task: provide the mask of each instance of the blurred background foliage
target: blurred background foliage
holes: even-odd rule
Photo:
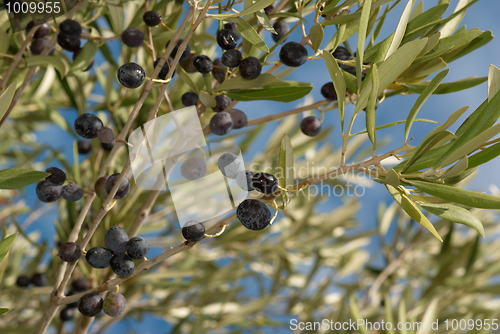
[[[485,238],[469,227],[436,217],[430,218],[443,243],[408,216],[395,201],[377,201],[378,209],[363,213],[376,222],[373,226],[360,219],[364,197],[343,196],[332,199],[325,195],[308,197],[298,193],[280,214],[272,227],[260,232],[248,231],[235,221],[219,238],[205,240],[189,250],[175,255],[148,272],[132,278],[120,285],[120,291],[127,299],[127,309],[121,317],[98,316],[90,329],[91,333],[120,333],[139,332],[148,333],[290,333],[290,319],[305,321],[364,319],[369,321],[418,322],[428,319],[497,319],[499,314],[498,285],[500,248],[496,212],[473,208],[469,211],[482,222]],[[127,90],[118,85],[115,74],[120,64],[134,60],[152,74],[153,62],[147,47],[131,49],[114,40],[109,42],[88,41],[82,69],[95,56],[96,62],[92,71],[82,72],[75,68],[70,54],[56,47],[56,56],[37,60],[36,72],[0,133],[0,166],[42,170],[55,164],[65,170],[69,179],[90,190],[108,154],[96,140],[92,141],[92,154],[78,157],[73,122],[78,113],[95,112],[117,134],[121,132],[141,90]],[[0,327],[4,333],[31,333],[39,321],[52,290],[51,286],[22,289],[15,286],[16,277],[44,272],[52,285],[60,263],[56,253],[60,244],[66,242],[83,204],[58,201],[54,204],[43,204],[33,199],[34,186],[25,189],[0,191],[2,238],[20,232],[8,255],[0,264],[0,307],[11,309],[0,318]],[[434,75],[456,60],[491,40],[491,32],[467,28],[455,19],[478,1],[459,1],[459,11],[447,1],[415,1],[401,43],[433,36],[439,31],[449,33],[408,66],[387,89],[379,110],[394,97],[421,94]],[[291,115],[274,122],[241,129],[221,138],[210,136],[209,141],[232,141],[239,145],[248,164],[259,164],[260,168],[279,167],[278,153],[283,134],[288,134],[292,144],[296,168],[329,168],[341,165],[341,145],[332,139],[332,132],[341,132],[336,103],[325,108],[325,126],[321,134],[313,138],[304,136],[298,129],[299,115]],[[329,50],[342,43],[354,53],[362,12],[356,0],[316,2],[312,1],[293,2],[283,0],[283,8],[268,19],[284,18],[293,26],[302,16],[308,20],[304,31],[309,32],[319,18],[319,8],[326,17],[320,19],[325,30],[320,49]],[[74,16],[92,36],[113,37],[127,27],[143,28],[144,1],[122,2],[120,7],[105,1],[83,1]],[[182,242],[169,192],[162,192],[138,234],[146,237],[152,248],[150,258]],[[380,56],[389,50],[391,33],[381,28],[388,18],[399,20],[407,1],[374,1],[367,25],[364,63],[381,63]],[[116,223],[128,230],[149,194],[132,184],[130,195],[115,205],[105,216],[87,248],[102,245],[105,231]],[[219,51],[215,43],[216,19],[206,19],[199,26],[189,44],[196,53],[216,58]],[[183,74],[178,71],[167,91],[173,108],[182,109],[181,96],[186,90],[206,90],[204,78],[197,74]],[[187,6],[180,1],[163,0],[147,4],[161,13],[165,24],[174,30],[186,15]],[[0,54],[14,55],[21,49],[23,33],[12,34],[6,12],[0,12],[0,42]],[[244,102],[247,109],[266,109],[261,113],[248,113],[249,120],[306,105],[318,100],[310,96],[277,108],[278,102]],[[349,162],[364,161],[372,157],[372,144],[365,133],[350,139],[347,149]],[[372,182],[364,175],[348,174],[325,181],[323,186],[329,192]],[[85,261],[80,261],[71,279],[85,277],[96,287],[103,283],[109,271],[92,269]],[[441,84],[433,93],[442,94],[464,90],[486,82],[486,76]],[[173,34],[162,26],[151,29],[156,57],[161,55]],[[159,95],[156,87],[146,98],[131,128],[136,128],[145,122]],[[120,148],[107,173],[121,172],[128,157],[127,148]],[[78,322],[78,314],[76,320],[65,325],[56,316],[49,331],[55,333],[72,332]],[[289,68],[281,68],[276,77],[312,83],[311,73],[299,77]],[[103,201],[96,197],[79,236],[84,237]],[[376,145],[378,155],[402,145],[380,135]],[[20,88],[29,70],[18,66],[2,89],[14,82]],[[428,169],[444,152],[428,150],[435,157],[405,172],[418,173]],[[343,71],[347,88],[355,93],[359,90],[357,78]],[[360,333],[427,333],[427,330],[377,331],[360,328]],[[390,113],[390,121],[377,126],[407,119],[407,111]],[[264,57],[264,53],[244,42],[244,54]],[[4,57],[0,59],[0,73],[5,74],[12,59]],[[420,195],[418,202],[440,203],[438,197]],[[314,60],[313,70],[327,72],[322,60]],[[453,142],[454,136],[450,136],[435,145],[436,150]],[[301,33],[298,25],[288,39],[300,41]],[[254,13],[243,17],[256,27],[259,21]],[[456,178],[449,183],[465,187],[469,179]],[[201,118],[202,125],[207,125],[212,113],[207,110]],[[445,121],[454,110],[442,110],[439,121]],[[345,116],[347,123],[356,110],[348,105]],[[234,8],[240,11],[250,3],[235,1]],[[168,113],[167,103],[161,103],[157,115]],[[467,328],[469,333],[490,333],[487,329]],[[460,333],[445,329],[442,323],[437,333]],[[269,32],[264,32],[266,44],[272,49]],[[347,6],[351,10],[337,16],[331,16]],[[422,140],[436,125],[432,124],[423,132]],[[266,61],[278,59],[274,51]],[[324,83],[315,80],[316,91]],[[376,192],[386,192],[380,184]],[[296,181],[301,181],[314,175],[306,175]],[[411,151],[402,158],[411,159]]]

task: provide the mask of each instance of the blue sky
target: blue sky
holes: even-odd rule
[[[470,105],[469,110],[459,123],[487,98],[487,87],[485,83],[466,91],[444,95],[434,95],[430,97],[420,111],[418,117],[431,119],[442,122],[455,110],[465,105]],[[495,38],[489,44],[450,64],[450,71],[444,82],[453,81],[472,76],[487,76],[489,63],[499,66],[500,42]],[[462,23],[469,28],[478,28],[482,30],[491,30],[494,36],[500,32],[498,16],[500,12],[500,0],[481,0],[469,9]],[[382,103],[377,111],[377,126],[397,120],[405,119],[418,96],[414,94],[410,96],[389,98]],[[322,99],[319,90],[324,83],[331,81],[323,61],[308,61],[305,66],[299,68],[286,79],[292,80],[312,82],[314,87],[311,96],[316,100]],[[363,223],[364,228],[374,228],[376,223],[375,216],[377,206],[381,200],[388,205],[392,202],[392,197],[378,183],[368,190],[361,200],[364,208],[358,213],[358,217]],[[496,159],[479,168],[476,176],[466,188],[489,193],[489,184],[500,185],[500,160]],[[273,113],[277,113],[294,108],[297,103],[265,102],[242,102],[237,107],[246,112],[250,120]],[[52,145],[68,157],[72,157],[72,137],[57,127],[53,126],[37,134],[38,141]],[[125,333],[131,328],[141,329],[141,333],[155,332],[159,328],[165,329],[164,321],[147,317],[140,322],[127,321],[113,327],[108,333]],[[30,225],[27,231],[40,230],[46,240],[53,240],[54,229],[52,222],[57,211],[53,210]],[[377,153],[381,153],[401,145],[404,139],[404,124],[376,134],[379,139],[388,136],[392,141]],[[334,147],[339,147],[341,142],[338,112],[335,110],[325,114],[325,126],[334,126],[333,134],[324,141],[333,143]],[[387,37],[397,26],[399,15],[403,10],[405,0],[398,7],[387,20],[379,39]],[[413,143],[417,144],[436,125],[428,123],[415,123],[410,136],[414,137]],[[34,194],[35,185],[28,187],[23,198],[35,208],[40,205]],[[248,159],[265,144],[268,138],[261,138],[248,155]],[[323,203],[325,209],[342,203],[338,198],[332,198]],[[77,115],[76,110],[64,111],[65,116],[71,125]],[[364,120],[360,117],[355,124],[354,131],[364,130]],[[334,27],[329,27],[325,32],[324,46],[334,32]],[[424,0],[426,10],[437,3],[437,0]],[[288,40],[299,41],[301,36],[296,31]],[[458,0],[452,0],[450,8],[446,15],[452,12]],[[266,32],[266,42],[272,43],[271,36]],[[271,131],[278,123],[267,124]],[[355,37],[350,40],[351,47],[356,44]],[[347,113],[354,109],[350,106]],[[217,28],[213,25],[214,33]],[[119,51],[114,47],[114,52]]]

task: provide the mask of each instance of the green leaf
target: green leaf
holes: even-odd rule
[[[12,168],[10,169],[0,170],[0,189],[18,189],[26,186],[40,181],[41,181],[51,174],[45,172],[30,170],[18,168]]]
[[[490,31],[484,31],[480,36],[476,38],[468,44],[465,48],[461,49],[458,53],[454,55],[450,58],[447,58],[447,62],[451,62],[457,59],[462,57],[467,54],[477,49],[491,41],[493,38],[492,32]]]
[[[415,118],[418,113],[420,109],[426,101],[433,93],[444,78],[445,78],[449,71],[448,69],[437,74],[424,90],[418,98],[416,102],[410,111],[405,126],[405,141],[407,141],[411,127]]]
[[[69,70],[69,64],[66,59],[67,58],[62,57],[60,58],[55,56],[43,55],[37,55],[26,58],[27,64],[28,67],[35,66],[42,66],[51,65],[60,73],[62,77],[66,76]]]
[[[389,123],[382,125],[376,127],[375,130],[379,130],[384,129],[397,125],[401,124],[406,123],[406,120],[399,120],[401,121],[397,121]],[[423,119],[415,119],[415,122],[419,122],[436,123],[440,123],[438,122],[433,120]],[[362,131],[352,134],[352,136],[354,136],[366,133],[368,132],[365,130],[363,131]]]
[[[0,316],[8,312],[9,310],[10,309],[4,308],[0,308]]]
[[[462,224],[470,227],[478,231],[481,236],[484,237],[484,228],[480,220],[470,213],[467,209],[451,204],[432,204],[420,204],[421,207],[427,211],[443,219]]]
[[[183,82],[185,83],[199,95],[200,92],[197,86],[183,68],[178,64],[176,67],[176,72]]]
[[[273,34],[277,34],[272,24],[269,20],[263,9],[261,9],[255,13],[258,20],[261,25],[268,31]]]
[[[244,79],[240,76],[230,78],[229,80],[227,79],[222,83],[215,89],[216,91],[235,90],[254,88],[262,87],[275,82],[279,81],[279,79],[273,75],[269,73],[261,73],[257,78],[252,80],[248,80]]]
[[[375,114],[376,110],[375,109],[377,101],[379,81],[379,72],[376,63],[373,63],[371,70],[371,74],[372,90],[367,104],[366,111],[366,127],[369,138],[373,145],[373,150],[375,153],[376,145],[376,135],[375,124],[376,118]]]
[[[253,5],[249,6],[246,8],[241,12],[238,14],[241,16],[253,13],[265,8],[274,3],[276,1],[270,0],[262,0],[255,2]]]
[[[388,184],[385,184],[386,188],[396,201],[409,216],[432,233],[436,238],[442,242],[442,239],[432,224],[422,212],[418,208],[416,204],[399,188],[396,188]]]
[[[396,188],[398,187],[400,182],[399,175],[393,170],[395,169],[390,169],[392,170],[389,170],[385,178],[384,183],[387,184],[391,185],[392,187]]]
[[[433,94],[446,94],[455,92],[471,88],[476,86],[484,82],[489,78],[485,77],[481,77],[477,78],[475,77],[471,77],[456,81],[447,83],[443,83],[439,85]],[[422,93],[430,82],[426,81],[421,83],[416,84],[404,83],[400,84],[405,87],[409,90],[415,93]]]
[[[469,157],[465,156],[459,160],[458,161],[455,165],[448,169],[440,178],[443,179],[455,177],[459,175],[468,168],[468,158]]]
[[[442,37],[446,37],[452,35],[458,27],[464,16],[466,12],[467,11],[462,11],[462,12],[451,20],[446,23],[441,30]],[[453,13],[457,12],[468,4],[471,0],[459,0],[459,1]]]
[[[356,69],[358,84],[358,90],[360,86],[361,88],[362,76],[363,72],[362,69],[364,54],[365,46],[365,42],[370,15],[371,5],[371,0],[364,0],[363,3],[359,25],[358,35],[357,42]],[[361,3],[358,4],[361,5]]]
[[[408,180],[408,182],[417,188],[430,195],[438,197],[446,200],[452,202],[476,208],[491,209],[500,209],[500,198],[495,196],[475,192],[446,185],[413,180]]]
[[[293,149],[289,138],[285,133],[281,142],[279,154],[279,165],[281,169],[278,180],[281,187],[289,190],[293,188],[294,184],[294,160]],[[283,203],[283,207],[285,208],[289,201],[288,197],[287,192],[283,191],[282,190],[281,195]]]
[[[416,59],[415,63],[423,62],[440,56],[441,55],[447,53],[464,46],[483,33],[482,31],[474,30],[469,30],[464,32],[454,35],[440,39],[438,43],[431,52],[427,53],[427,54]]]
[[[108,8],[111,18],[112,25],[113,27],[113,31],[118,35],[122,33],[124,24],[124,10],[123,5],[120,1],[116,1],[115,3],[110,2],[112,1],[107,1]]]
[[[407,37],[410,34],[414,33],[430,24],[435,24],[435,21],[440,19],[446,11],[449,6],[448,4],[443,4],[432,7],[408,22],[406,33]]]
[[[312,26],[309,33],[309,37],[311,41],[314,51],[317,52],[322,42],[324,35],[323,25],[319,24],[319,23]]]
[[[335,91],[338,96],[345,96],[346,92],[346,84],[344,76],[332,54],[323,49],[323,57],[333,83]],[[345,103],[345,99],[341,98],[338,101],[338,106],[340,115],[341,127],[342,133],[344,128]]]
[[[270,100],[284,102],[291,102],[306,96],[313,88],[307,83],[302,83],[286,81],[279,81],[268,85],[267,85],[261,89],[251,89],[235,91],[228,91],[226,95],[230,97],[234,100],[244,101],[261,100]]]
[[[99,49],[99,43],[95,41],[88,40],[77,57],[73,62],[70,68],[69,72],[74,74],[75,73],[79,73],[85,70],[89,65],[94,58],[95,54]]]
[[[199,93],[199,97],[200,101],[205,107],[210,108],[217,106],[215,105],[217,104],[215,99],[214,96],[213,96],[209,94],[204,91],[200,91]]]
[[[424,9],[424,5],[423,0],[421,0],[414,8],[410,16],[409,21],[410,22],[421,14],[422,14]]]
[[[385,60],[397,50],[401,43],[405,34],[408,22],[413,4],[413,0],[409,0],[400,18],[400,20],[396,29],[390,45],[384,59]]]
[[[379,72],[380,80],[378,94],[382,93],[386,88],[398,78],[415,59],[427,42],[427,38],[425,38],[420,40],[406,43],[383,62],[379,67]],[[362,92],[356,104],[356,109],[361,110],[365,108],[371,91],[372,82],[369,82]]]
[[[448,165],[461,158],[466,155],[470,154],[476,150],[480,148],[490,139],[499,133],[500,133],[500,124],[496,124],[496,125],[486,130],[470,140],[466,142],[462,145],[457,147],[456,149],[452,151],[454,144],[445,154],[446,159],[440,158],[433,166],[440,168]],[[447,155],[450,150],[451,154]]]
[[[488,101],[492,101],[491,100],[496,93],[500,90],[500,69],[498,69],[495,65],[491,64],[490,63],[488,74]]]
[[[359,323],[357,322],[363,319],[357,303],[356,298],[354,293],[353,293],[349,296],[349,301],[350,311],[352,318],[356,321],[354,322]],[[357,330],[362,334],[369,334],[364,324],[359,325],[361,326],[357,326]]]
[[[497,143],[469,157],[469,161],[468,166],[469,169],[472,168],[479,166],[495,158],[500,155],[500,143]]]
[[[18,233],[16,231],[16,233],[9,236],[4,239],[5,240],[0,241],[0,263],[4,259],[13,243]]]
[[[412,156],[406,163],[404,169],[403,167],[402,173],[407,169],[421,156],[441,140],[438,136],[444,137],[439,133],[441,133],[458,120],[458,119],[468,108],[468,106],[457,109],[449,118],[448,118],[446,122],[442,124],[428,134],[417,148]]]
[[[265,52],[269,52],[269,49],[261,37],[252,26],[243,19],[239,17],[235,17],[234,20],[238,22],[236,28],[243,38],[256,47]],[[265,1],[261,0],[260,2]]]
[[[13,97],[15,93],[17,84],[17,83],[16,79],[15,81],[11,83],[7,89],[0,95],[0,120],[4,116],[8,109],[11,103]]]
[[[458,137],[455,143],[450,148],[432,167],[436,167],[440,165],[452,155],[457,149],[466,144],[470,144],[468,143],[479,134],[484,134],[483,132],[494,124],[500,116],[500,92],[497,92],[490,102],[485,101],[471,116],[473,121],[469,124],[467,129],[459,135],[460,127],[456,134]]]

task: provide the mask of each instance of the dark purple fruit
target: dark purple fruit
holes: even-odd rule
[[[299,43],[295,42],[288,42],[280,49],[279,57],[283,64],[287,66],[294,67],[298,67],[304,64],[307,60],[308,54],[307,50],[304,46]]]
[[[66,307],[60,311],[60,317],[61,321],[65,322],[66,321],[70,321],[73,319],[74,315],[74,310],[71,308]]]
[[[39,199],[43,202],[48,203],[57,201],[60,198],[62,190],[62,186],[58,185],[54,185],[54,184],[47,180],[44,180],[39,183],[38,184],[36,188],[36,194]]]
[[[193,64],[197,71],[203,74],[211,72],[213,68],[213,64],[211,60],[208,56],[204,55],[199,55],[201,56],[198,56],[194,59]]]
[[[97,293],[88,293],[81,298],[78,303],[78,308],[79,312],[88,317],[94,317],[99,314],[102,310],[103,306],[103,300],[101,296]]]
[[[87,252],[85,256],[88,263],[94,268],[101,269],[109,267],[111,258],[112,258],[112,252],[108,249],[101,247],[94,247],[87,251]]]
[[[206,163],[204,159],[199,157],[190,157],[183,162],[181,166],[181,173],[186,179],[191,180],[195,180],[199,179],[205,175],[207,168]]]
[[[91,150],[91,143],[87,141],[79,141],[77,142],[78,152],[80,154],[88,154]]]
[[[110,144],[114,142],[115,141],[115,137],[114,133],[111,128],[107,127],[103,127],[97,131],[97,138],[103,143]]]
[[[321,130],[322,126],[322,124],[321,120],[317,117],[313,116],[310,116],[303,119],[300,125],[301,130],[305,135],[313,137],[319,134]]]
[[[261,73],[262,69],[262,64],[261,66],[260,60],[254,57],[249,57],[244,59],[241,63],[239,67],[239,71],[243,79],[250,80],[257,78]]]
[[[80,277],[81,278],[74,279],[72,282],[72,288],[77,292],[83,292],[88,290],[92,288],[92,286],[90,282],[85,279]]]
[[[221,29],[217,34],[216,39],[218,44],[222,49],[227,50],[233,49],[236,47],[237,43],[236,37],[234,35],[230,30],[226,29]]]
[[[135,236],[137,237],[130,238],[130,239],[127,243],[127,253],[132,259],[137,260],[142,259],[147,256],[147,254],[149,250],[149,246],[146,240],[139,236]]]
[[[103,310],[105,314],[112,317],[116,317],[120,315],[125,311],[126,305],[126,301],[125,297],[121,294],[117,292],[111,292],[106,295],[106,296],[103,303]]]
[[[233,100],[229,97],[224,94],[222,94],[215,97],[216,102],[216,106],[214,108],[213,106],[213,111],[218,112],[224,111],[231,103]]]
[[[40,287],[47,286],[49,285],[49,281],[47,275],[43,273],[36,273],[31,277],[31,281],[35,286]]]
[[[254,173],[248,170],[243,171],[245,172],[240,172],[236,177],[236,181],[239,187],[246,191],[253,191],[254,189],[252,186],[252,181],[254,174]]]
[[[81,256],[81,249],[79,245],[77,243],[73,242],[67,242],[60,247],[59,250],[58,256],[60,257],[62,261],[67,262],[73,262],[78,260]]]
[[[161,23],[161,15],[156,11],[148,11],[143,14],[143,20],[146,25],[152,27],[156,26]]]
[[[35,31],[34,38],[41,38],[47,35],[51,32],[51,28],[49,24],[45,22],[38,26],[38,29]],[[30,30],[34,27],[34,22],[32,21],[30,21],[26,27],[26,33],[28,34]]]
[[[51,175],[45,178],[49,181],[53,184],[56,185],[62,185],[66,180],[66,173],[60,169],[56,167],[50,167],[45,170],[46,173],[50,173]]]
[[[124,176],[120,184],[114,197],[116,199],[121,199],[127,196],[130,190],[130,184],[128,178]],[[109,194],[115,185],[120,175],[120,173],[116,173],[112,175],[106,180],[105,187],[105,188],[108,193]]]
[[[278,34],[272,34],[272,38],[274,42],[277,42],[287,34],[290,30],[290,28],[287,22],[283,20],[276,22],[273,26],[273,27],[277,33]],[[285,40],[286,42],[286,39],[282,41],[282,44]]]
[[[138,64],[132,62],[128,62],[120,66],[117,73],[117,76],[119,83],[128,88],[134,89],[140,87],[143,83],[146,77],[144,69]]]
[[[179,60],[180,61],[186,60],[190,55],[190,49],[189,45],[186,45],[186,47],[181,56]],[[181,39],[179,39],[176,44],[176,45],[172,51],[170,57],[174,59],[177,53],[179,46],[182,44],[183,40]],[[166,46],[167,48],[170,42],[171,41],[167,42]]]
[[[232,117],[233,121],[233,129],[239,129],[245,127],[247,124],[247,118],[246,114],[242,111],[238,109],[233,109],[229,111],[229,112]]]
[[[231,116],[228,112],[219,112],[211,118],[209,126],[211,131],[215,134],[221,136],[227,134],[233,127],[233,120]]]
[[[104,177],[100,177],[96,182],[94,187],[97,196],[102,199],[105,200],[109,194],[108,193],[106,190],[105,185],[106,182],[109,177],[110,176],[102,176]]]
[[[240,221],[244,227],[251,230],[258,231],[266,228],[269,224],[272,218],[271,212],[264,203],[254,199],[247,199],[240,203],[236,211],[237,216]]]
[[[198,102],[198,96],[196,93],[192,92],[187,92],[183,94],[181,100],[182,100],[182,104],[187,107],[192,106],[196,106]]]
[[[67,184],[69,185],[63,186],[62,191],[62,197],[66,200],[70,202],[75,202],[79,200],[83,197],[84,191],[79,185],[72,183]]]
[[[87,139],[91,139],[97,137],[98,130],[102,128],[103,124],[101,120],[96,116],[88,113],[84,113],[77,118],[74,123],[74,128],[78,135],[82,137]]]
[[[170,59],[168,59],[168,61],[164,63],[164,64],[157,77],[158,78],[164,80],[165,80],[172,65],[173,61]],[[159,58],[157,58],[154,63],[154,64],[155,69],[161,59]],[[172,74],[172,78],[174,77],[176,72],[175,73],[175,69]]]
[[[30,49],[33,55],[40,55],[45,47],[50,43],[50,39],[43,37],[45,38],[39,38],[35,40],[31,43]]]
[[[205,233],[205,229],[203,224],[195,220],[191,220],[184,224],[181,231],[184,238],[189,242],[195,242],[200,240],[204,237]]]
[[[236,67],[240,66],[240,65],[242,61],[242,55],[240,51],[236,49],[232,49],[228,50],[223,54],[221,58],[221,62],[227,67],[233,68]]]
[[[227,72],[227,70],[224,64],[222,63],[221,58],[216,58],[213,63],[213,67],[212,74],[216,80],[220,83],[222,83],[225,79]]]
[[[130,276],[133,272],[134,268],[134,263],[133,261],[127,254],[123,253],[119,253],[114,255],[110,261],[110,265],[113,271],[117,276],[122,277],[126,277]]]
[[[277,178],[273,175],[268,173],[260,172],[259,173],[255,173],[253,177],[252,178],[252,187],[256,190],[267,195],[271,194],[277,191],[278,189],[278,182]]]
[[[122,32],[121,39],[124,44],[129,47],[138,47],[142,45],[144,41],[144,33],[140,30],[136,28],[128,28]]]
[[[334,87],[333,82],[329,82],[325,84],[324,84],[321,89],[321,93],[325,99],[331,100],[333,101],[337,100],[337,95]]]
[[[67,19],[60,23],[59,28],[60,33],[69,38],[79,38],[82,32],[82,28],[80,24],[76,20]]]
[[[16,280],[16,285],[19,287],[25,288],[32,284],[30,277],[29,279],[27,276],[21,275],[22,276],[18,276]]]
[[[129,239],[128,235],[125,230],[120,227],[115,225],[108,229],[105,235],[105,244],[107,249],[111,250],[114,254],[121,253],[125,253],[127,249],[127,243]]]
[[[72,52],[74,52],[80,49],[81,42],[79,37],[73,38],[68,37],[62,34],[58,34],[57,37],[57,43],[65,50]]]

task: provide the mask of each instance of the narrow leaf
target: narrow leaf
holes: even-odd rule
[[[384,61],[390,56],[397,50],[401,43],[405,34],[408,22],[413,4],[413,0],[409,0],[402,14],[394,35],[386,55],[385,56]]]
[[[396,188],[388,184],[385,185],[385,186],[396,201],[409,216],[420,224],[432,233],[436,238],[442,242],[442,239],[432,224],[422,212],[418,208],[416,204],[402,191],[398,188]]]
[[[492,101],[491,100],[500,89],[500,69],[498,69],[495,65],[491,64],[490,63],[488,74],[488,101]]]
[[[500,143],[497,143],[469,157],[468,169],[469,168],[473,168],[481,165],[495,158],[500,155]]]
[[[85,70],[93,60],[96,53],[99,49],[99,43],[96,41],[88,40],[77,57],[73,62],[70,68],[70,73],[79,73]]]
[[[17,81],[13,81],[9,86],[0,96],[0,120],[4,115],[9,107],[16,90]]]
[[[379,67],[379,75],[380,77],[378,94],[379,94],[398,78],[415,59],[427,42],[427,38],[406,43],[383,62]],[[371,91],[371,82],[369,82],[362,92],[356,104],[356,110],[361,110],[365,108]]]
[[[420,204],[421,207],[427,211],[443,219],[462,224],[470,227],[474,229],[484,238],[484,228],[480,220],[473,215],[467,210],[461,207],[455,205],[449,204],[432,204]]]
[[[323,27],[321,24],[316,24],[310,28],[309,37],[310,38],[314,51],[317,52],[322,42],[324,36],[324,32]]]
[[[387,175],[384,180],[386,184],[390,185],[395,188],[397,188],[398,187],[400,182],[399,177],[399,175],[393,170],[395,169],[392,169],[388,171]]]
[[[472,207],[487,209],[500,209],[500,197],[475,192],[446,185],[413,180],[408,180],[409,183],[426,193],[446,200],[452,202]]]
[[[210,108],[215,107],[217,103],[216,102],[215,97],[203,91],[200,91],[199,94],[199,98],[201,102],[205,107],[209,107]]]
[[[345,80],[343,74],[338,65],[332,54],[323,49],[323,56],[335,89],[337,96],[341,97],[345,96],[346,92],[346,85]],[[340,116],[342,133],[344,126],[345,104],[345,99],[342,98],[338,98],[338,105]]]
[[[117,35],[121,34],[123,30],[124,20],[124,11],[123,4],[119,1],[114,0],[117,1],[113,3],[110,1],[107,2],[109,13],[110,13],[113,30]]]
[[[252,26],[243,19],[239,17],[235,17],[234,20],[238,22],[236,28],[243,38],[256,47],[265,52],[269,52],[269,49],[261,37]],[[260,2],[265,1],[261,0]]]
[[[468,168],[468,158],[469,157],[465,156],[464,157],[460,159],[457,163],[445,172],[440,178],[443,179],[454,177],[459,175]]]
[[[0,241],[0,263],[4,259],[13,243],[17,235],[17,231],[16,233],[9,236],[4,239],[5,240]]]
[[[249,6],[239,13],[240,16],[250,14],[258,11],[267,7],[275,2],[276,1],[270,0],[262,0],[255,2],[253,5]]]
[[[67,75],[69,68],[69,64],[65,58],[59,58],[54,56],[44,55],[37,55],[26,58],[27,64],[28,67],[35,66],[39,66],[52,65],[61,75],[63,77]]]
[[[18,189],[26,186],[40,181],[51,174],[39,171],[37,171],[18,168],[12,168],[10,169],[0,170],[0,189]]]
[[[367,105],[366,110],[366,127],[369,138],[373,145],[373,150],[375,153],[376,143],[376,129],[375,131],[376,115],[375,117],[376,109],[375,111],[377,101],[379,81],[379,72],[376,64],[373,64],[371,69],[372,89]]]
[[[0,308],[0,315],[2,315],[8,312],[10,310],[6,308]]]
[[[473,77],[471,78],[467,78],[457,81],[445,83],[440,84],[434,92],[433,94],[446,94],[455,92],[471,88],[476,86],[484,82],[489,78],[485,77],[481,77],[479,78]],[[406,83],[402,83],[403,86],[409,90],[415,93],[422,93],[425,89],[429,83],[429,80],[421,83],[416,84]]]
[[[388,128],[401,124],[406,123],[406,120],[399,120],[401,121],[397,121],[389,123],[382,125],[376,127],[375,130],[379,130]],[[423,119],[415,119],[415,122],[419,122],[436,123],[440,123],[438,122],[433,120]],[[355,136],[366,133],[368,132],[365,130],[363,131],[357,132],[353,134],[351,135],[354,136]]]
[[[182,81],[185,83],[198,94],[200,92],[197,86],[192,80],[190,77],[182,67],[183,66],[177,65],[176,68],[176,72]]]
[[[365,42],[370,15],[371,5],[371,0],[363,0],[363,6],[361,10],[361,15],[359,25],[358,35],[357,42],[356,68],[357,77],[358,81],[358,90],[361,86],[362,78],[362,70],[363,60],[364,56]]]
[[[279,85],[277,86],[273,84],[281,84],[285,82],[276,82],[266,86],[261,89],[251,89],[235,91],[228,91],[226,95],[230,97],[235,100],[245,101],[260,100],[270,100],[284,102],[289,102],[297,100],[307,95],[311,91],[313,87],[307,86],[295,86]]]
[[[279,156],[279,164],[281,171],[280,171],[278,180],[281,187],[287,189],[292,189],[294,182],[294,160],[293,149],[289,137],[285,134],[282,139],[280,147]],[[283,208],[287,205],[289,200],[288,197],[287,192],[283,191],[282,190],[281,195],[283,203]]]
[[[449,71],[448,69],[437,74],[424,90],[418,98],[416,102],[410,111],[405,126],[405,141],[407,141],[411,127],[419,111],[428,98],[431,96],[443,79],[445,78]]]
[[[262,87],[275,82],[279,81],[279,79],[273,75],[268,73],[261,73],[256,79],[250,80],[246,80],[239,76],[230,78],[229,80],[226,80],[217,87],[216,86],[216,91],[232,90],[236,90],[254,88]]]
[[[452,35],[458,27],[464,16],[466,12],[467,11],[462,11],[462,12],[451,20],[446,23],[440,31],[442,36],[445,37]],[[467,5],[471,0],[460,0],[457,5],[454,11],[454,13],[458,12],[461,9]]]
[[[263,9],[261,9],[255,13],[258,20],[261,25],[268,31],[273,34],[277,34],[272,24],[269,20]]]

